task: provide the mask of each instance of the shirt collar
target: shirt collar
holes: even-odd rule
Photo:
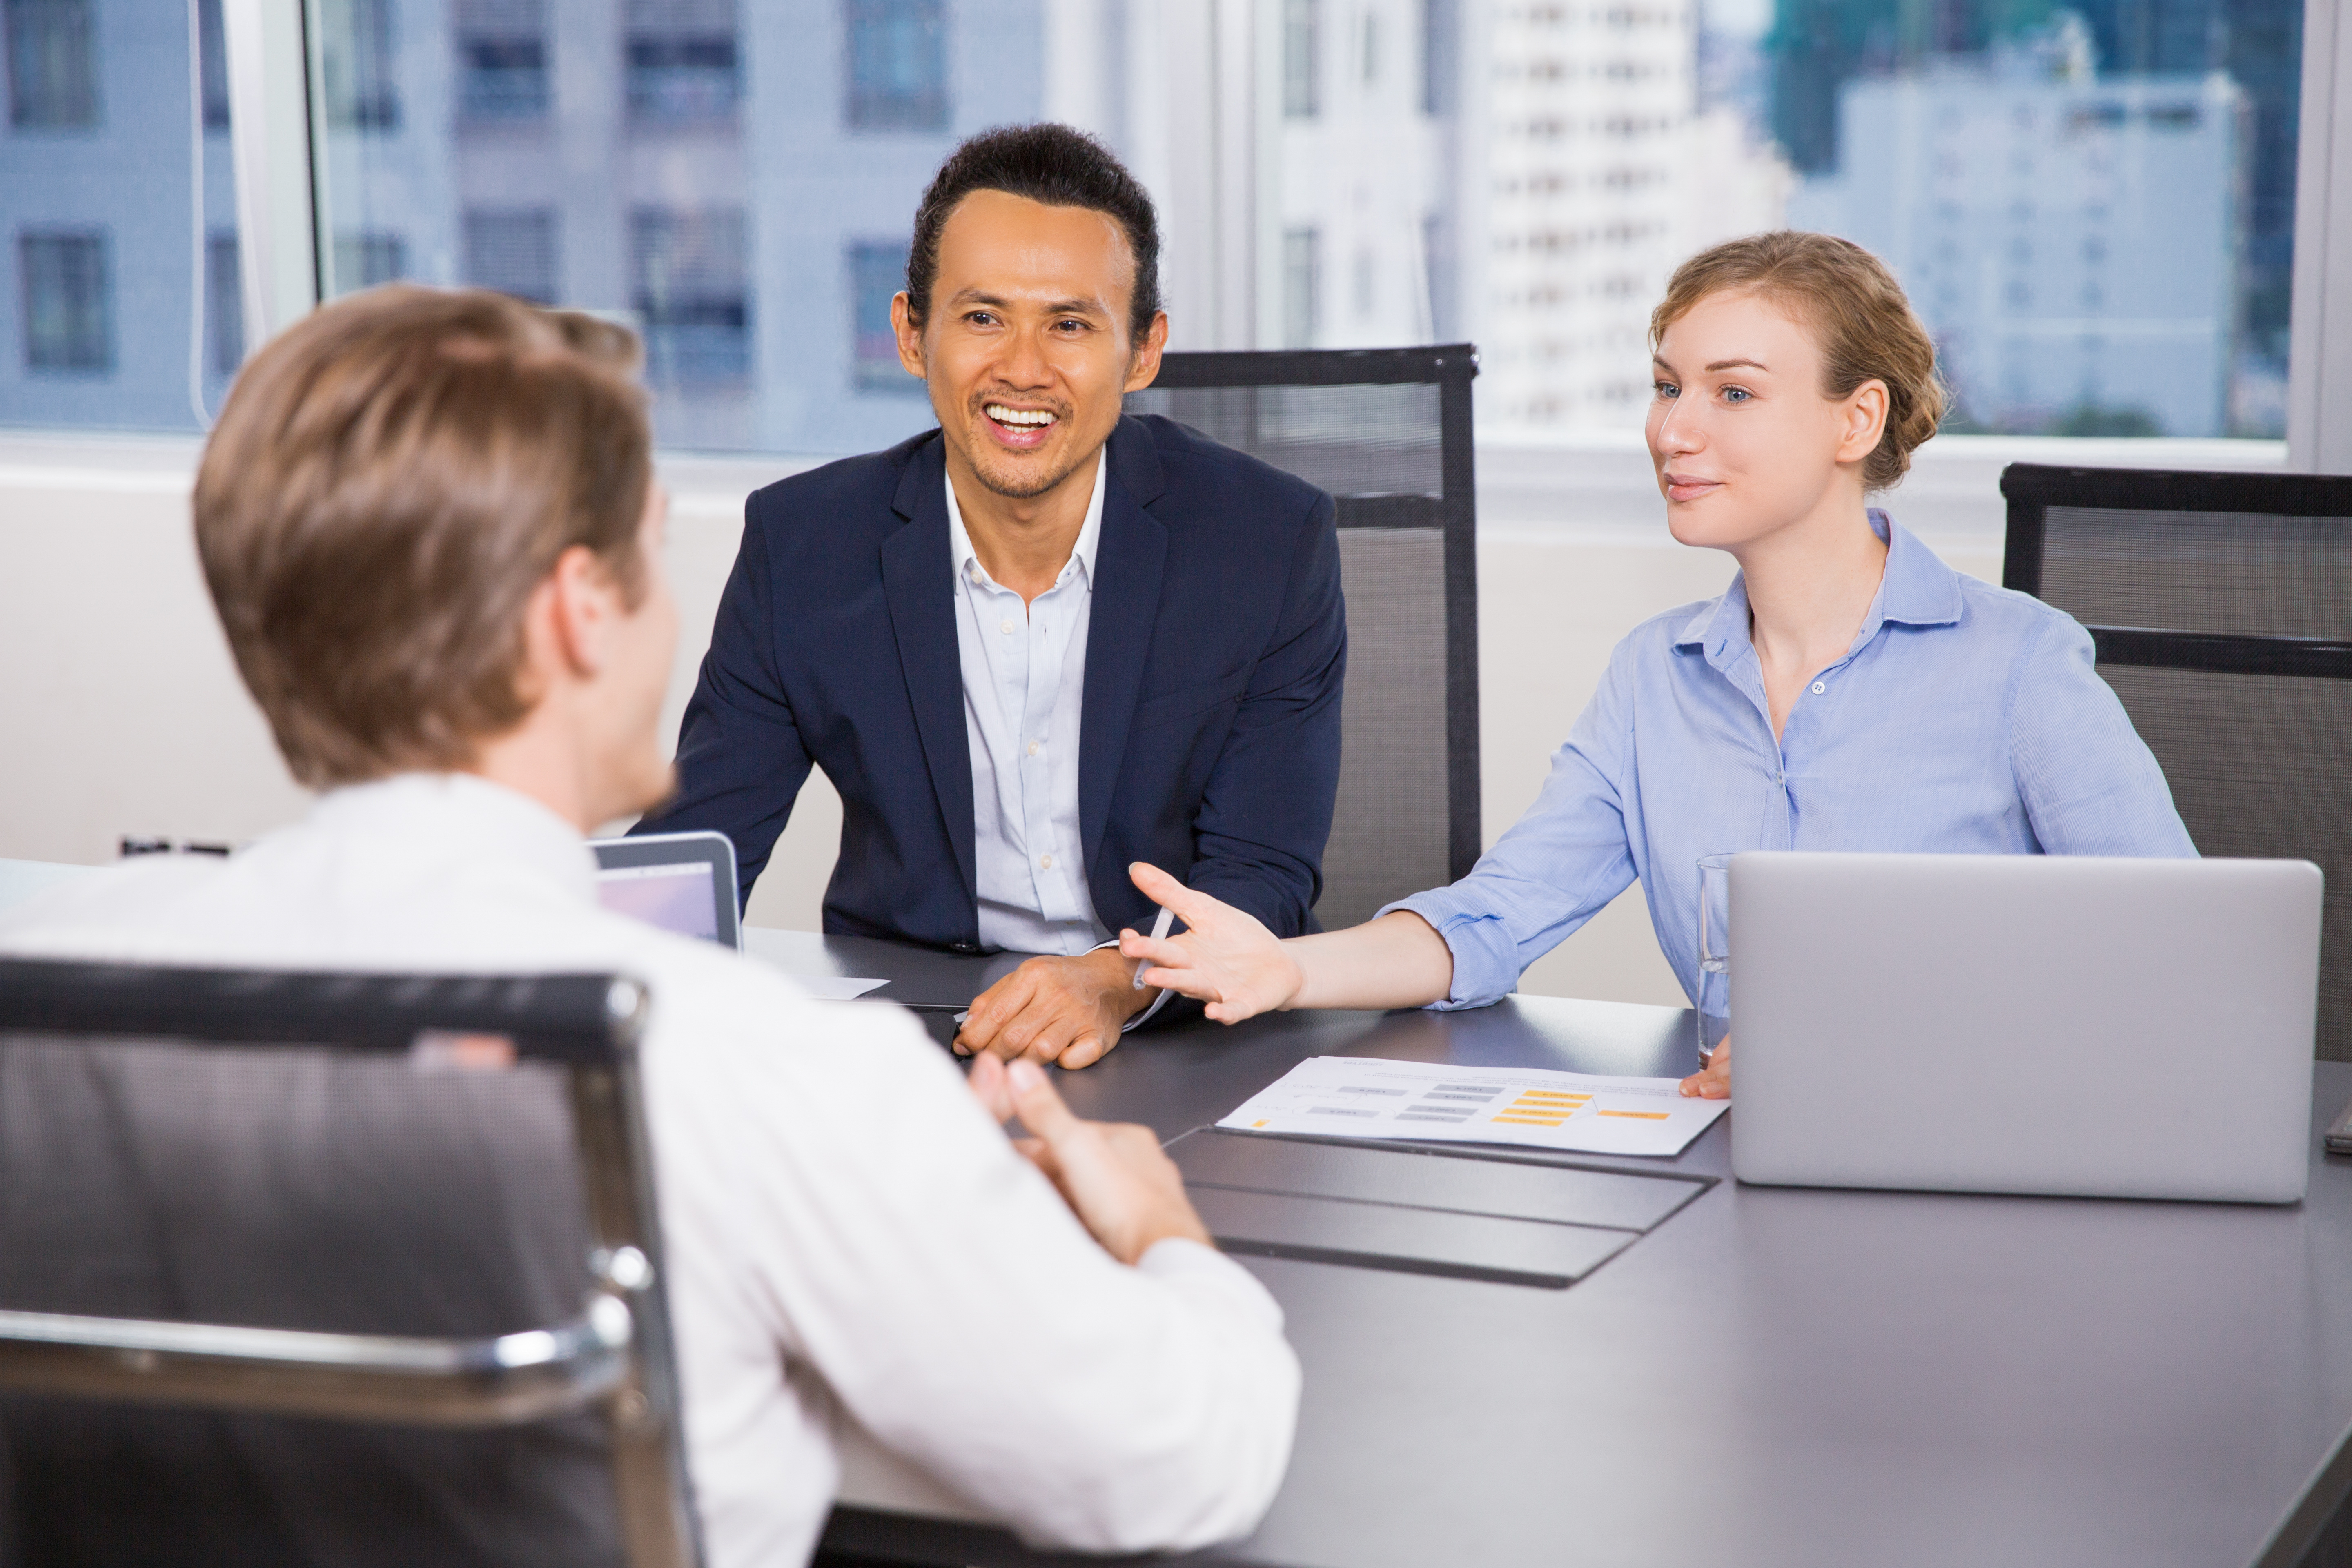
[[[535,798],[474,774],[419,772],[336,788],[320,796],[307,815],[307,824],[336,835],[387,838],[437,847],[476,865],[499,864],[525,868],[583,901],[594,900],[595,860],[579,830]]]
[[[1881,584],[1849,651],[1864,647],[1886,623],[1925,626],[1958,624],[1963,610],[1959,574],[1881,509],[1871,508],[1867,513],[1871,527],[1889,547]],[[1702,650],[1710,662],[1720,667],[1750,648],[1750,611],[1743,574],[1737,574],[1724,595],[1706,605],[1684,626],[1674,645],[1677,649]]]
[[[1107,461],[1107,445],[1097,455],[1094,482],[1087,510],[1070,558],[1091,588],[1105,504]],[[943,479],[950,533],[952,570],[960,576],[976,573],[978,580],[993,583],[979,562],[961,516],[950,476]],[[1057,573],[1057,583],[1064,579]]]

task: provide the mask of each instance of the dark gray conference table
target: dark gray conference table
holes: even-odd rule
[[[2291,1208],[1741,1188],[1727,1166],[1733,1112],[1674,1161],[1580,1161],[1713,1178],[1698,1197],[1576,1285],[1554,1290],[1256,1257],[1243,1259],[1283,1303],[1306,1375],[1297,1447],[1282,1492],[1255,1536],[1210,1560],[1258,1564],[1871,1564],[2235,1565],[2301,1563],[2352,1483],[2352,1161],[2320,1153],[2319,1127],[2352,1096],[2352,1066],[2317,1064],[2310,1196]],[[1517,996],[1475,1013],[1276,1015],[1229,1029],[1197,1019],[1129,1037],[1099,1065],[1059,1080],[1082,1114],[1148,1122],[1167,1139],[1213,1121],[1299,1060],[1320,1053],[1659,1075],[1685,1070],[1690,1015],[1672,1009]],[[826,1547],[892,1560],[973,1564],[1045,1561],[854,1442]],[[888,944],[769,933],[768,959],[800,973],[887,973],[903,952]]]

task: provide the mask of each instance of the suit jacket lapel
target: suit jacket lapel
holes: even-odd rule
[[[1144,510],[1164,489],[1156,449],[1147,430],[1132,417],[1123,417],[1110,438],[1102,525],[1097,549],[1082,705],[1079,782],[1080,825],[1087,865],[1095,868],[1157,615],[1167,542],[1166,528]],[[1124,867],[1108,873],[1110,881],[1125,883]]]
[[[936,439],[919,449],[908,465],[894,500],[894,510],[909,520],[884,541],[880,551],[885,591],[907,687],[932,784],[963,883],[976,910],[974,794],[962,700],[961,658],[955,621],[953,574],[945,502],[943,445]]]

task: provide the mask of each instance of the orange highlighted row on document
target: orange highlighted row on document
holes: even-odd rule
[[[1559,1127],[1574,1112],[1584,1108],[1593,1097],[1588,1093],[1526,1089],[1490,1119],[1495,1123]]]

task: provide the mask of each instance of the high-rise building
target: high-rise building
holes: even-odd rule
[[[2200,437],[2228,434],[2236,300],[2235,199],[2240,187],[2242,96],[2224,75],[2092,78],[2084,51],[2072,72],[2053,77],[2047,56],[1997,55],[1979,61],[1947,60],[1902,77],[1852,79],[1840,92],[1841,172],[1806,183],[1790,203],[1790,223],[1850,237],[1888,261],[1937,342],[1946,374],[1959,395],[1959,426],[2035,432]]]
[[[100,427],[196,429],[196,400],[215,405],[241,353],[242,321],[236,311],[236,206],[218,49],[202,51],[198,101],[191,103],[188,7],[181,0],[10,0],[0,10],[0,46],[5,46],[6,112],[0,120],[0,422]],[[199,213],[191,177],[190,139],[201,134],[205,186]],[[217,5],[204,0],[204,36],[217,38]],[[224,337],[240,352],[223,356]]]
[[[1277,279],[1262,284],[1256,338],[1265,346],[1356,347],[1430,342],[1458,323],[1448,122],[1452,89],[1452,7],[1427,0],[1279,0],[1278,80],[1266,92],[1280,99],[1274,144],[1261,151],[1263,174],[1279,191],[1272,205],[1275,231],[1260,242],[1275,247]]]
[[[2304,0],[1776,0],[1773,24],[1766,39],[1771,131],[1797,172],[1816,177],[1838,174],[1846,145],[1841,106],[1848,82],[1896,78],[1953,61],[1989,60],[1992,52],[2074,24],[2083,28],[2087,61],[2102,78],[2118,79],[2224,73],[2242,97],[2245,199],[2233,215],[2241,245],[2231,310],[2237,321],[2231,430],[2242,434],[2282,434],[2291,277]]]
[[[1486,9],[1476,172],[1485,184],[1478,224],[1465,237],[1475,286],[1469,303],[1482,351],[1481,421],[1525,432],[1638,425],[1647,406],[1649,383],[1647,319],[1674,266],[1697,247],[1734,234],[1777,226],[1786,175],[1770,152],[1750,146],[1735,112],[1696,113],[1696,16],[1692,0],[1570,4],[1559,0],[1494,0]]]

